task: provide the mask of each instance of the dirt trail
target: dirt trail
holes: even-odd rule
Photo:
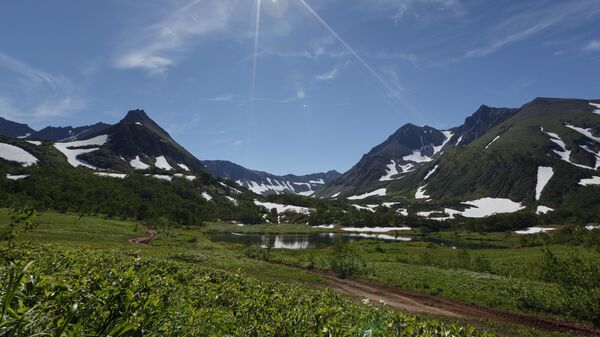
[[[549,332],[567,332],[573,334],[585,336],[600,336],[600,329],[585,324],[566,322],[517,313],[503,311],[466,304],[429,295],[420,294],[404,289],[388,286],[365,280],[347,279],[341,279],[330,273],[321,271],[313,272],[327,280],[326,287],[334,291],[348,295],[358,299],[368,298],[374,305],[384,301],[387,307],[409,312],[457,318],[476,324],[478,321],[487,320],[526,326]]]
[[[142,245],[146,246],[159,235],[157,231],[144,226],[141,227],[148,233],[148,236],[132,238],[128,239],[128,242],[132,244]]]

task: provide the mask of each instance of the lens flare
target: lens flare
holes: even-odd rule
[[[389,97],[397,99],[403,105],[413,114],[414,110],[411,105],[407,102],[397,93],[398,91],[376,72],[354,49],[331,27],[309,4],[304,0],[298,0],[313,17],[346,49],[387,91]]]

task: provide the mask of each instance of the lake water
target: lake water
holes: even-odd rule
[[[379,240],[389,242],[407,242],[411,241],[430,242],[449,247],[455,247],[459,249],[494,248],[501,248],[499,247],[482,243],[436,239],[430,238],[414,238],[400,236],[396,236],[389,234],[363,233],[322,233],[300,234],[253,234],[231,233],[206,233],[207,238],[215,242],[222,242],[246,245],[247,246],[266,247],[269,242],[273,243],[274,248],[289,249],[299,249],[320,248],[330,246],[341,240],[348,242],[353,242],[363,240]]]
[[[291,249],[297,249],[318,248],[330,246],[339,240],[350,242],[369,239],[375,239],[387,241],[411,241],[411,238],[405,237],[382,234],[360,233],[322,233],[300,234],[253,234],[231,233],[207,233],[206,235],[211,241],[232,243],[250,246],[260,246],[265,247],[269,242],[273,242],[274,248]]]

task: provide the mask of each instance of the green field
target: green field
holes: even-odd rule
[[[209,333],[240,335],[289,335],[289,322],[296,322],[307,335],[359,335],[370,328],[375,335],[442,336],[445,330],[458,336],[470,335],[449,320],[430,317],[421,320],[369,306],[354,304],[347,298],[311,288],[322,287],[323,279],[302,269],[285,266],[281,263],[328,270],[332,248],[297,250],[272,249],[266,259],[251,258],[247,247],[233,244],[214,243],[205,238],[204,232],[237,230],[252,233],[306,233],[327,231],[304,225],[261,225],[240,227],[235,225],[212,223],[199,227],[173,227],[157,228],[160,234],[150,247],[133,245],[127,242],[128,238],[145,235],[143,229],[134,222],[47,212],[36,217],[37,228],[19,235],[17,248],[11,254],[3,244],[1,277],[7,281],[12,270],[17,271],[27,262],[34,261],[27,273],[31,277],[59,282],[59,289],[73,289],[73,294],[64,293],[53,298],[33,297],[25,301],[11,301],[25,307],[13,308],[16,315],[23,311],[33,310],[30,320],[49,320],[50,314],[68,321],[68,307],[78,302],[80,319],[67,322],[64,336],[78,335],[80,331],[99,331],[95,322],[84,322],[83,317],[106,314],[96,313],[91,308],[100,305],[85,296],[86,283],[112,284],[112,278],[132,278],[126,286],[118,286],[121,291],[136,284],[145,276],[158,277],[152,290],[141,288],[130,289],[135,297],[173,295],[173,300],[163,306],[152,308],[154,317],[172,316],[182,320],[146,329],[158,335],[167,334],[176,322],[184,335],[215,335]],[[542,255],[542,247],[468,250],[472,260],[479,256],[484,256],[488,270],[484,272],[459,268],[452,264],[459,251],[430,243],[383,243],[369,240],[351,244],[360,251],[364,267],[356,276],[465,302],[512,310],[552,316],[566,316],[550,309],[560,303],[557,286],[540,280],[538,262]],[[542,333],[529,329],[487,322],[471,322],[482,329],[509,336],[569,336]],[[504,234],[464,234],[461,240],[496,242],[507,246],[518,244],[519,238],[507,239]],[[229,299],[197,302],[197,294],[202,291],[216,293],[222,292]],[[9,221],[7,210],[0,210],[0,232]],[[551,250],[565,255],[572,248],[556,244]],[[583,248],[577,248],[581,255],[597,258],[597,254]],[[247,322],[250,309],[262,313],[252,322]],[[38,283],[37,293],[46,294],[49,283]],[[135,318],[133,322],[121,322],[124,326],[143,326]],[[456,238],[457,233],[441,233],[434,236]],[[216,278],[222,286],[202,282]],[[248,293],[240,291],[240,284],[248,285]],[[3,296],[9,291],[3,280]],[[44,326],[32,324],[38,333]],[[14,327],[15,320],[2,323]],[[403,335],[398,331],[400,325],[406,329]],[[277,301],[266,303],[272,295]],[[203,330],[204,323],[214,328]],[[241,302],[245,312],[238,311]],[[129,276],[131,267],[137,272]],[[266,318],[274,314],[272,323]],[[48,323],[53,332],[57,327]],[[9,267],[14,260],[16,267]]]

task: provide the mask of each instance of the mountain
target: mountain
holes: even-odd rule
[[[203,161],[203,163],[211,173],[221,178],[233,180],[239,185],[249,189],[258,194],[268,195],[269,194],[282,194],[289,193],[310,196],[318,189],[342,175],[338,172],[333,170],[323,173],[318,173],[300,176],[292,175],[286,175],[280,176],[271,174],[261,171],[252,170],[228,161],[213,160],[215,161]]]
[[[444,148],[454,136],[453,131],[441,131],[428,126],[421,127],[411,124],[406,124],[390,136],[387,140],[375,147],[368,153],[364,155],[358,163],[347,172],[326,186],[326,188],[318,192],[319,197],[336,197],[341,194],[346,196],[363,191],[385,186],[394,180],[401,179],[424,164],[432,161],[439,156]]]
[[[35,131],[27,125],[7,120],[1,117],[0,118],[0,136],[3,136],[15,138],[22,138],[26,137],[35,132]]]
[[[153,170],[191,172],[206,172],[205,168],[197,158],[180,145],[142,110],[132,110],[120,121],[114,125],[90,135],[86,139],[73,142],[72,149],[87,148],[94,146],[95,150],[80,154],[75,162],[85,166],[105,169],[124,170]],[[69,147],[69,142],[59,143],[58,147]]]
[[[407,124],[367,154],[349,171],[318,192],[319,197],[349,197],[354,200],[374,196],[384,196],[388,199],[403,199],[418,203],[429,202],[451,204],[484,198],[506,199],[532,209],[545,210],[555,208],[600,210],[600,191],[597,186],[600,182],[600,105],[597,100],[538,98],[517,109],[497,108],[482,106],[460,126],[444,131]]]
[[[41,130],[33,132],[26,138],[36,140],[59,141],[83,139],[92,134],[108,129],[111,125],[103,123],[95,123],[97,124],[73,128],[72,126],[62,127],[53,127],[49,126]]]

